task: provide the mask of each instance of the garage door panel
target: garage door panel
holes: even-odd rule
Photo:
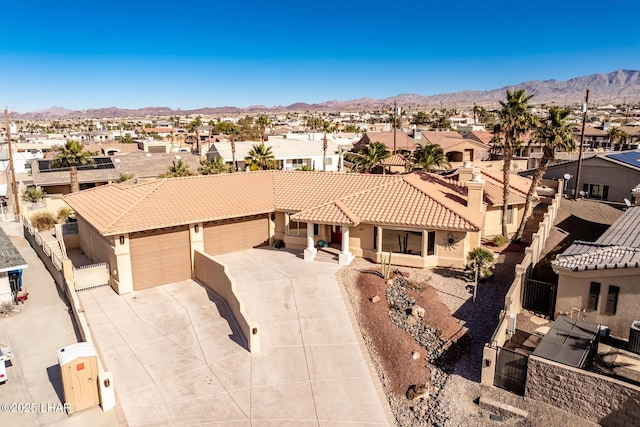
[[[233,222],[219,223],[213,223],[205,225],[204,238],[205,252],[211,255],[215,255],[244,250],[268,243],[269,237],[269,224],[267,214],[256,217],[238,219]]]
[[[186,226],[176,229],[163,232],[159,231],[147,233],[143,233],[130,239],[130,244],[134,289],[142,289],[168,283],[184,280],[191,277],[191,262],[189,232]]]

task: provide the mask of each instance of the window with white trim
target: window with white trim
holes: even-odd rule
[[[291,221],[290,216],[294,214],[287,214],[287,235],[294,236],[307,236],[307,223],[305,222]]]

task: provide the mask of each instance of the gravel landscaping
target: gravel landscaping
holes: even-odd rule
[[[401,267],[395,270],[391,281],[385,281],[380,274],[380,266],[363,259],[355,259],[350,266],[338,272],[338,277],[346,289],[367,348],[382,384],[398,426],[570,426],[579,425],[585,427],[597,425],[545,404],[522,397],[497,388],[482,386],[480,382],[480,365],[484,345],[490,338],[497,324],[500,311],[504,305],[504,297],[514,277],[514,267],[521,261],[529,234],[525,234],[522,245],[513,244],[499,248],[485,246],[496,255],[493,279],[478,285],[476,302],[473,302],[473,284],[466,281],[462,270],[445,268],[417,269]],[[548,245],[548,252],[569,241],[567,229],[578,220],[588,221],[592,232],[597,225],[611,223],[616,209],[593,202],[584,201],[567,203],[565,208],[561,210]],[[480,395],[527,411],[529,415],[524,419],[509,418],[498,421],[489,419],[490,412],[480,409],[477,403]]]

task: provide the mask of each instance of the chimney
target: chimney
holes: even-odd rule
[[[465,161],[462,167],[458,169],[458,181],[461,182],[466,182],[472,179],[472,175],[474,171],[472,162],[468,161]]]
[[[484,182],[482,179],[481,174],[479,170],[475,169],[473,171],[471,180],[467,181],[466,184],[468,191],[468,196],[467,207],[471,208],[480,212],[483,210],[483,194]]]

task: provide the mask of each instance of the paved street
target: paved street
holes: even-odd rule
[[[97,406],[68,416],[62,409],[63,398],[57,354],[57,350],[69,344],[77,342],[72,318],[65,303],[58,293],[56,284],[35,252],[22,236],[22,225],[17,222],[0,222],[0,224],[28,264],[23,274],[23,286],[29,291],[29,298],[25,303],[18,306],[19,312],[10,317],[0,318],[0,344],[11,346],[15,356],[7,371],[9,379],[7,383],[0,385],[0,402],[19,412],[3,412],[0,416],[0,424],[8,426],[117,426],[114,410],[106,414]],[[32,409],[36,412],[24,412]]]
[[[234,426],[313,426],[334,424],[353,425],[388,425],[386,403],[377,392],[357,340],[335,277],[339,265],[325,262],[305,262],[290,252],[265,249],[254,249],[216,257],[229,266],[250,317],[258,322],[261,332],[261,352],[249,353],[238,337],[238,331],[224,304],[191,279],[118,297],[108,286],[81,292],[80,298],[106,365],[113,374],[116,391],[130,426],[200,424]]]

